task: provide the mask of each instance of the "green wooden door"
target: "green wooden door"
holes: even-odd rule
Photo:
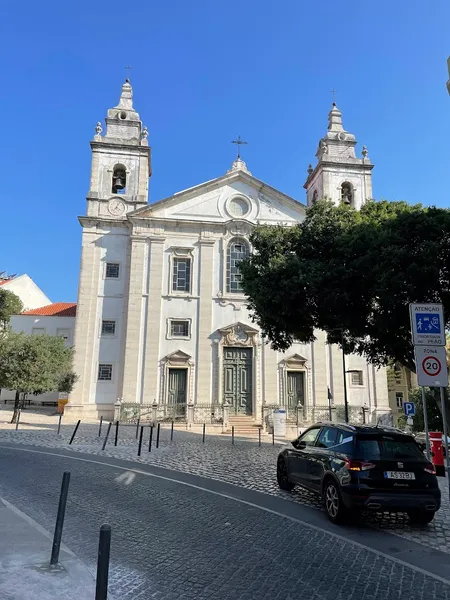
[[[299,402],[304,406],[304,372],[298,371],[287,371],[287,406],[293,408],[297,406]]]
[[[168,405],[186,405],[187,391],[187,369],[181,368],[170,368],[169,371],[168,394]]]
[[[252,349],[248,348],[244,348],[224,347],[224,400],[230,404],[231,413],[250,415],[252,414]]]

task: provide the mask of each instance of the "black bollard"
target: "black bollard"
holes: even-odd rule
[[[158,421],[157,430],[156,447],[157,448],[159,447],[160,431],[160,424]]]
[[[136,432],[136,440],[138,437],[139,428],[140,422],[140,416],[137,421]]]
[[[153,433],[153,423],[150,427],[149,447],[148,450],[149,452],[151,452],[152,445]]]
[[[71,445],[77,432],[78,428],[80,424],[81,420],[78,420],[77,424],[76,425],[72,435],[69,442],[69,445]]]
[[[272,444],[275,445],[275,437],[274,428],[273,426],[272,433]]]
[[[102,436],[101,435],[102,425],[103,420],[103,416],[101,416],[100,419],[99,429],[98,433],[98,437]]]
[[[54,535],[51,556],[50,565],[56,565],[58,562],[64,522],[66,504],[67,500],[70,477],[70,472],[64,472],[62,482],[61,489]]]
[[[171,443],[173,441],[174,429],[174,420],[172,420],[171,427],[171,434],[170,439]]]
[[[111,527],[107,524],[103,524],[100,529],[98,552],[97,572],[96,583],[96,591],[95,600],[107,600],[108,592],[108,583],[110,554],[111,532]]]
[[[114,446],[117,446],[118,439],[119,427],[119,422],[117,419],[115,429],[115,439]]]
[[[58,425],[57,434],[61,433],[60,432],[60,430],[62,418],[63,415],[61,413],[59,416],[59,420]]]
[[[232,445],[234,445],[234,424],[232,427]]]
[[[105,449],[109,435],[111,428],[112,424],[111,421],[108,425],[108,427],[106,435],[103,443],[102,450],[103,451]]]
[[[143,437],[144,426],[141,426],[140,431],[139,439],[138,452],[138,456],[141,456],[142,443]]]
[[[17,432],[19,425],[21,413],[21,410],[19,409],[17,414],[16,421],[16,425],[15,429]]]
[[[259,447],[261,447],[261,427],[258,428],[259,436],[258,436],[259,438]]]
[[[203,427],[203,443],[205,443],[205,435],[206,425],[204,422]]]

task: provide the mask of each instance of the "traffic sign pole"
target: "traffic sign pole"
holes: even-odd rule
[[[421,389],[422,393],[422,398],[423,412],[425,429],[426,441],[426,449],[427,459],[431,462],[430,446],[429,437],[429,431],[427,411],[426,397],[425,393],[425,389],[422,385]]]
[[[449,458],[449,454],[448,435],[446,414],[446,410],[444,392],[444,388],[441,386],[440,391],[441,407],[443,423],[444,437],[444,444],[446,455],[446,473],[449,492],[449,498],[450,496],[450,472],[449,465],[450,467]]]

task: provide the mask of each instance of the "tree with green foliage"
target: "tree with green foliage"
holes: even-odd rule
[[[345,352],[363,355],[371,362],[379,366],[395,361],[415,372],[414,354],[411,339],[408,304],[412,302],[443,302],[445,315],[450,319],[450,210],[433,207],[411,206],[405,202],[369,201],[358,211],[344,204],[337,206],[323,199],[308,209],[304,222],[292,227],[274,226],[258,226],[250,237],[255,252],[239,266],[243,277],[242,285],[249,299],[248,306],[253,318],[276,349],[286,350],[295,338],[305,343],[315,340],[315,330],[327,330],[329,343],[341,343],[342,336]]]
[[[443,431],[443,426],[442,415],[434,400],[434,396],[430,388],[426,388],[425,393],[429,431]],[[413,419],[412,432],[424,432],[425,428],[422,397],[421,389],[418,388],[409,393],[407,401],[415,403],[415,415]],[[407,419],[405,415],[401,415],[398,420],[399,427],[405,428]]]
[[[11,291],[0,288],[0,329],[5,329],[9,323],[11,316],[19,314],[23,311],[23,306],[22,302],[18,296]]]
[[[66,348],[63,339],[57,336],[41,335],[29,335],[10,331],[0,334],[0,387],[16,391],[13,416],[11,423],[15,422],[19,408],[28,394],[38,395],[46,392],[59,391],[70,392],[76,380],[76,376],[72,371],[73,355],[73,348]]]

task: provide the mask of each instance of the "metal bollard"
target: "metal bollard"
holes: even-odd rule
[[[144,426],[141,426],[140,431],[139,439],[138,452],[138,456],[141,456],[142,443],[143,437]]]
[[[103,420],[103,416],[101,416],[100,419],[99,429],[98,433],[98,437],[102,436],[101,435],[102,425]]]
[[[173,441],[174,429],[174,420],[172,420],[171,427],[171,434],[170,439],[171,443]]]
[[[274,426],[272,429],[272,445],[275,445],[275,439]]]
[[[56,565],[58,562],[64,521],[68,490],[70,479],[70,472],[64,472],[62,482],[59,502],[54,534],[51,556],[50,565]]]
[[[203,443],[205,443],[205,435],[206,425],[204,422],[203,427]]]
[[[119,422],[117,419],[115,427],[115,437],[114,446],[117,446],[118,439],[119,427]]]
[[[157,448],[159,447],[160,431],[160,424],[158,421],[157,430],[156,447]]]
[[[16,425],[15,429],[17,432],[19,425],[21,413],[21,411],[19,408],[17,415],[16,421]]]
[[[106,435],[103,443],[102,450],[103,451],[105,449],[109,435],[111,428],[112,424],[111,421],[108,425],[108,427]]]
[[[103,524],[100,529],[98,552],[96,587],[96,591],[95,600],[107,600],[108,590],[108,582],[110,555],[111,533],[111,526],[107,524]]]
[[[150,428],[149,446],[148,451],[151,452],[152,445],[153,433],[153,423]]]
[[[61,413],[59,416],[59,420],[58,425],[57,434],[61,433],[60,432],[60,430],[62,418],[63,415]]]
[[[140,416],[137,421],[136,432],[136,440],[138,437],[138,435],[140,423]]]
[[[232,445],[234,445],[234,424],[232,427]]]
[[[71,445],[77,432],[78,428],[80,424],[81,420],[78,420],[77,424],[76,425],[72,435],[69,442],[69,445]]]
[[[261,447],[261,429],[263,428],[259,427],[258,429],[259,435],[258,434],[259,440],[259,447]]]

